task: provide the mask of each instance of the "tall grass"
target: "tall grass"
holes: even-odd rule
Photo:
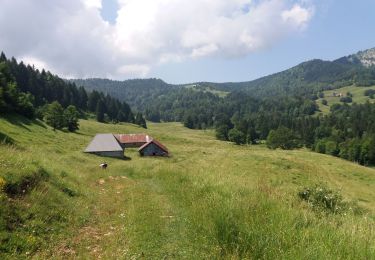
[[[160,124],[149,124],[148,133],[163,142],[172,152],[170,158],[141,158],[135,149],[127,149],[126,154],[131,160],[105,159],[110,166],[105,172],[97,166],[104,158],[81,153],[94,134],[100,132],[127,133],[146,131],[132,125],[111,125],[82,120],[80,132],[74,134],[51,130],[39,122],[23,121],[14,117],[10,120],[0,119],[0,131],[14,140],[13,144],[0,145],[0,242],[0,257],[71,258],[129,259],[134,258],[157,259],[260,259],[371,259],[375,257],[374,209],[375,183],[375,171],[340,159],[303,150],[297,151],[272,151],[260,146],[236,146],[215,140],[212,132],[189,130],[176,123]],[[367,212],[360,214],[318,214],[297,196],[299,190],[324,180],[331,188],[342,190],[342,195],[349,200],[356,200]]]

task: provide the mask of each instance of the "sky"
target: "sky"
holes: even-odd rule
[[[187,83],[204,81],[221,82],[235,82],[251,80],[287,69],[307,60],[316,59],[331,60],[367,49],[375,47],[375,0],[219,0],[42,0],[0,0],[0,49],[9,57],[14,57],[38,68],[44,68],[64,78],[88,78],[97,77],[121,80],[136,78],[160,78],[169,83]]]

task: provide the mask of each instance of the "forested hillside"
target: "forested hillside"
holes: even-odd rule
[[[175,90],[179,86],[170,85],[159,79],[136,79],[132,80],[120,81],[105,79],[94,78],[84,80],[80,79],[67,81],[74,83],[78,86],[83,86],[87,91],[91,92],[95,90],[108,94],[126,102],[133,108],[140,111],[143,111],[145,106],[154,99],[167,94],[171,91]]]
[[[3,51],[0,56],[0,113],[18,113],[30,118],[36,117],[43,119],[52,124],[54,128],[69,127],[64,121],[70,117],[77,121],[79,116],[84,117],[86,113],[95,114],[98,121],[103,122],[107,121],[116,122],[134,122],[146,126],[143,117],[139,112],[135,117],[127,103],[120,100],[114,96],[106,95],[103,92],[93,91],[89,93],[82,87],[77,87],[75,83],[67,82],[55,75],[45,70],[40,71],[34,67],[17,61],[15,58],[7,59]]]
[[[372,49],[332,61],[313,60],[303,63],[288,70],[253,81],[238,83],[213,83],[203,82],[178,86],[170,85],[159,79],[118,81],[95,79],[72,81],[90,90],[101,90],[111,95],[119,97],[133,105],[135,109],[144,113],[147,119],[154,122],[167,121],[182,121],[186,127],[196,129],[215,128],[217,139],[233,141],[238,144],[254,144],[267,140],[271,149],[279,147],[286,149],[290,149],[304,146],[321,153],[325,153],[358,162],[365,165],[375,164],[375,152],[371,148],[375,140],[375,123],[372,118],[375,111],[375,105],[367,104],[349,106],[345,104],[351,100],[351,94],[347,93],[340,99],[341,103],[332,107],[330,114],[317,116],[319,107],[316,101],[322,102],[324,91],[340,88],[344,86],[370,86],[375,83],[374,50]],[[229,94],[219,95],[219,90],[226,90]]]
[[[199,82],[188,85],[193,85],[231,92],[232,91],[245,91],[249,94],[257,98],[262,98],[271,96],[290,95],[308,96],[324,90],[338,88],[350,85],[366,86],[375,85],[375,68],[373,67],[375,58],[374,49],[371,49],[332,61],[325,61],[317,59],[305,62],[287,70],[264,77],[256,80],[245,82],[231,82],[225,83]],[[117,96],[122,99],[126,100],[129,104],[139,110],[143,109],[145,104],[162,95],[167,95],[172,91],[185,85],[176,85],[168,84],[159,79],[143,79],[119,81],[115,81],[103,79],[89,79],[85,80],[71,80],[79,86],[83,86],[89,90],[97,90]]]
[[[313,60],[305,62],[285,71],[261,78],[253,81],[234,83],[219,83],[201,82],[184,85],[170,85],[159,79],[143,79],[120,81],[116,81],[101,79],[71,80],[79,86],[83,86],[89,91],[101,91],[129,103],[131,107],[146,114],[147,118],[152,121],[180,121],[189,114],[194,114],[202,104],[211,111],[213,106],[217,106],[223,100],[205,95],[197,95],[191,90],[189,86],[195,86],[192,90],[206,93],[205,89],[209,89],[214,94],[219,91],[233,92],[238,91],[244,92],[248,95],[261,100],[279,96],[300,97],[307,99],[316,100],[322,91],[354,85],[361,86],[368,86],[375,85],[375,67],[371,64],[374,49],[361,52],[332,61]],[[186,98],[197,101],[194,103],[180,101]],[[223,98],[227,95],[215,95]],[[184,113],[193,108],[193,111]],[[181,110],[186,111],[181,114]]]

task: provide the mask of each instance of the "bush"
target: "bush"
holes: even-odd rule
[[[351,103],[352,101],[352,97],[348,96],[340,98],[340,102],[347,103]]]
[[[328,105],[328,101],[325,99],[324,99],[320,102],[324,105],[327,106]]]
[[[375,90],[373,89],[368,89],[364,91],[364,96],[370,96],[370,97],[374,95],[375,95]]]
[[[316,152],[324,154],[326,153],[325,141],[324,140],[320,140],[316,143],[315,147],[314,151],[315,149],[315,153]]]
[[[280,149],[289,150],[294,148],[298,148],[300,145],[297,139],[292,130],[289,129],[285,127],[279,127],[279,128],[275,130],[271,130],[267,138],[267,147],[271,149],[282,148]]]
[[[339,153],[339,152],[336,142],[332,141],[326,141],[325,144],[325,153],[329,155],[337,156]]]
[[[316,185],[309,188],[305,188],[298,192],[299,198],[307,202],[310,207],[315,211],[319,213],[334,214],[343,214],[351,212],[357,214],[361,213],[362,209],[356,204],[357,203],[344,201],[344,200],[340,192],[331,189],[326,186],[321,184],[322,185]]]
[[[240,131],[235,128],[234,128],[229,131],[228,136],[229,141],[233,142],[238,145],[246,143],[246,137],[244,133]]]
[[[224,141],[228,140],[228,136],[229,128],[228,126],[223,124],[224,125],[220,125],[216,127],[216,132],[215,130],[216,137],[218,140],[222,140]]]

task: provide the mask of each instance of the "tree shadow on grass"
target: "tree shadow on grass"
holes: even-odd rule
[[[14,139],[5,134],[0,132],[0,144],[13,145],[14,145],[15,142]]]
[[[5,120],[14,125],[21,127],[26,130],[28,131],[32,131],[26,126],[29,126],[33,124],[37,125],[43,128],[47,128],[40,120],[36,119],[29,119],[19,115],[13,114],[9,114],[11,115],[6,115],[4,116]]]
[[[78,131],[74,131],[76,132],[72,132],[75,134],[85,136],[91,136],[93,135],[83,133]],[[68,131],[66,131],[69,133],[72,133]]]
[[[132,160],[132,158],[127,156],[124,156],[123,160],[128,161]]]

